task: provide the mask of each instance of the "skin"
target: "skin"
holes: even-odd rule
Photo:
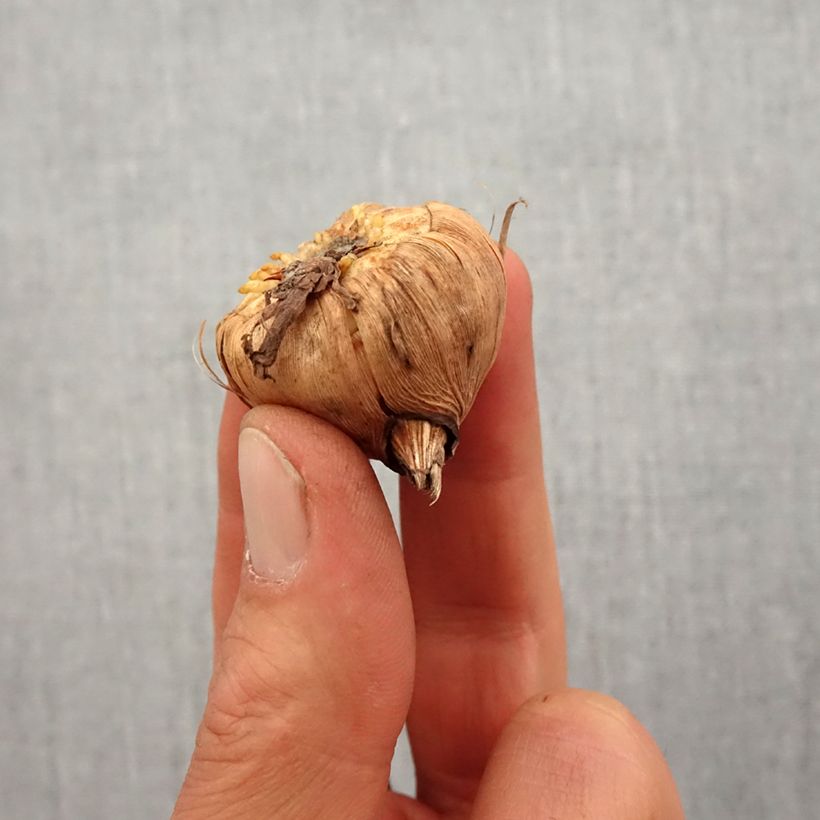
[[[625,706],[602,694],[567,688],[566,653],[561,593],[543,473],[531,330],[532,293],[522,261],[508,250],[505,259],[508,284],[507,318],[499,355],[462,429],[459,450],[444,472],[444,492],[435,507],[403,480],[401,487],[402,548],[367,459],[342,433],[317,419],[290,408],[267,406],[249,411],[231,395],[226,402],[219,439],[219,516],[213,587],[214,670],[192,760],[174,812],[174,818],[377,818],[381,820],[455,818],[574,818],[679,820],[683,813],[673,778],[655,742]],[[237,467],[237,439],[240,427],[255,427],[271,438],[305,479],[310,531],[309,554],[295,579],[286,585],[254,581],[244,562],[243,514]],[[398,732],[407,721],[417,771],[418,795],[414,800],[388,791],[389,766]]]

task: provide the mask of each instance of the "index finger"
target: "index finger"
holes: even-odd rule
[[[507,313],[498,357],[462,427],[460,448],[444,470],[441,499],[435,505],[403,481],[401,489],[401,517],[403,541],[417,628],[417,674],[408,726],[416,764],[419,798],[441,811],[453,811],[470,804],[496,738],[515,710],[537,691],[558,689],[566,684],[564,625],[558,572],[543,473],[531,325],[532,295],[528,275],[519,257],[508,251],[504,257],[508,288]]]
[[[215,641],[218,642],[233,607],[239,586],[245,542],[244,521],[237,460],[240,422],[249,408],[235,395],[227,393],[220,425],[217,454],[218,468],[218,508],[217,531],[212,588],[212,609]]]

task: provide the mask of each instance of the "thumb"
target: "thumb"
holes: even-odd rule
[[[399,543],[387,507],[365,456],[338,430],[302,412],[282,407],[260,407],[246,414],[239,437],[239,468],[248,552],[234,608],[217,646],[215,667],[193,757],[175,811],[174,817],[372,817],[385,798],[393,749],[410,703],[414,659],[413,616]]]

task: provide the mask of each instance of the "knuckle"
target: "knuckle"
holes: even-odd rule
[[[278,667],[274,658],[250,638],[240,632],[226,632],[222,640],[219,664],[212,679],[197,741],[197,747],[201,753],[225,761],[250,758],[260,752],[260,745],[264,744],[269,753],[272,747],[286,747],[294,738],[299,701],[292,688],[287,685],[288,676]]]
[[[218,704],[224,713],[243,719],[287,714],[297,701],[294,687],[289,684],[289,670],[282,669],[275,659],[251,640],[237,635],[223,642],[222,657],[209,694],[209,701]]]

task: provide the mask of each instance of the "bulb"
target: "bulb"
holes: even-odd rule
[[[379,459],[436,499],[441,491],[443,466],[456,450],[460,426],[496,356],[502,329],[505,301],[504,240],[514,205],[508,209],[498,244],[467,212],[435,201],[416,207],[387,207],[371,203],[355,205],[291,254],[276,253],[241,286],[242,302],[217,325],[217,352],[231,389],[251,406],[270,403],[299,407],[332,423],[354,439],[369,457]]]

